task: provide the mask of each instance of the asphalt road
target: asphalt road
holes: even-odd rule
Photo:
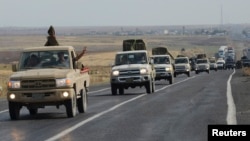
[[[196,74],[192,73],[191,78],[184,75],[177,76],[173,85],[169,85],[167,81],[156,81],[156,92],[153,94],[146,94],[145,88],[138,88],[126,90],[124,95],[112,96],[110,88],[108,84],[104,85],[94,86],[90,88],[88,110],[86,114],[78,114],[73,118],[67,118],[64,106],[61,106],[59,110],[54,107],[47,107],[44,109],[39,109],[38,114],[31,117],[26,109],[22,107],[20,120],[15,121],[11,121],[8,112],[8,106],[6,100],[0,100],[0,134],[1,140],[8,141],[16,141],[68,140],[81,141],[85,140],[90,141],[178,141],[207,141],[207,125],[212,124],[228,124],[227,117],[228,117],[227,92],[227,81],[234,70],[225,70],[215,72]],[[235,95],[237,87],[242,79],[233,76],[232,83],[232,92],[236,103],[237,115],[237,122],[243,124],[249,123],[246,113],[249,117],[249,110],[242,106],[242,101],[243,97]],[[236,72],[235,76],[240,76],[240,72]],[[243,114],[245,117],[240,116]]]

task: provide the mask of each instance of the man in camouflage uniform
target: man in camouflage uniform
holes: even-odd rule
[[[55,31],[53,27],[54,26],[50,26],[49,30],[48,31],[49,36],[47,38],[47,43],[46,41],[45,46],[59,46],[59,44],[56,39],[55,35]]]

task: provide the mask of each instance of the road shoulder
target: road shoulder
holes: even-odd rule
[[[250,124],[250,77],[248,76],[243,76],[242,70],[239,70],[239,68],[233,76],[231,83],[232,92],[234,100],[236,107],[236,112],[237,124]]]

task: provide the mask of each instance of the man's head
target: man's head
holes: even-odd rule
[[[58,52],[57,54],[58,56],[59,61],[60,60],[64,60],[64,52]]]

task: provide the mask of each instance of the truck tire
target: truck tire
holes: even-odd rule
[[[113,84],[111,84],[111,91],[112,95],[117,95],[117,87]]]
[[[174,79],[172,75],[169,80],[169,84],[173,84],[173,79]]]
[[[14,102],[9,101],[8,106],[9,104],[9,112],[11,120],[18,120],[19,119],[21,106],[18,104],[20,103]]]
[[[187,72],[187,76],[190,77],[190,72],[191,71]]]
[[[82,88],[80,95],[81,97],[77,99],[77,104],[78,112],[81,113],[85,113],[87,110],[87,94],[86,90],[83,90]]]
[[[152,93],[152,84],[150,80],[149,83],[148,81],[145,85],[146,91],[149,95],[150,94]]]
[[[67,116],[70,118],[75,116],[76,114],[76,98],[75,93],[71,99],[66,101],[65,104]]]
[[[119,89],[119,94],[122,95],[124,94],[124,89],[125,88],[121,87]]]
[[[30,115],[36,115],[38,112],[38,108],[28,108]]]
[[[152,85],[152,93],[156,92],[155,91],[155,80],[153,80]]]
[[[174,73],[174,77],[178,76],[176,75],[178,74]]]

